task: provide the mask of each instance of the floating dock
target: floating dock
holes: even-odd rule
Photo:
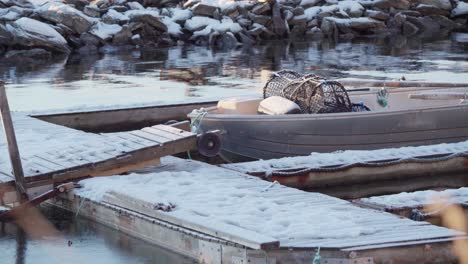
[[[264,181],[255,177],[199,162],[169,157],[163,159],[161,165],[124,176],[101,177],[80,181],[83,188],[73,190],[75,194],[56,198],[53,204],[61,207],[147,241],[163,246],[198,260],[202,263],[311,263],[319,247],[323,263],[389,263],[439,262],[454,261],[450,251],[451,240],[466,239],[464,233],[432,225],[426,222],[416,222],[377,210],[362,208],[340,199],[317,193],[307,192]]]
[[[450,249],[453,241],[468,239],[465,233],[399,217],[383,211],[359,207],[349,202],[323,194],[302,191],[228,169],[199,162],[170,157],[158,158],[195,147],[196,135],[178,130],[167,131],[168,127],[154,127],[128,132],[101,134],[92,134],[55,125],[19,114],[14,114],[13,118],[25,169],[29,189],[33,189],[32,183],[45,188],[44,181],[52,186],[63,180],[79,180],[80,188],[52,199],[50,203],[146,241],[157,244],[204,263],[310,263],[319,255],[324,263],[377,263],[452,262],[457,259]],[[4,181],[1,188],[7,188],[12,177],[9,171],[7,159],[3,158],[0,162],[2,170],[0,180]],[[116,175],[104,177],[89,177],[110,174],[118,174],[123,168],[137,170],[127,175]],[[136,158],[120,166],[118,162],[147,151],[144,159]],[[4,190],[2,197],[4,203],[7,196]],[[103,166],[112,161],[113,166]],[[168,142],[160,142],[164,137]],[[6,152],[0,157],[7,157]]]
[[[309,156],[294,157],[229,164],[222,165],[223,167],[271,181],[277,181],[285,185],[305,190],[319,192],[346,199],[355,199],[364,197],[435,188],[455,188],[468,186],[468,141],[463,142],[413,147],[360,151],[347,151],[332,153],[313,153]]]

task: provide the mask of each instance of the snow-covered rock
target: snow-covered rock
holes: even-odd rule
[[[134,22],[141,22],[149,25],[160,31],[166,32],[169,28],[160,20],[159,16],[156,16],[152,14],[144,13],[145,12],[141,13],[131,13],[129,16],[131,20],[129,21]]]
[[[208,28],[204,31],[198,33],[199,35],[203,33],[211,32],[210,29],[212,29],[217,32],[222,33],[229,31],[233,33],[240,32],[242,30],[241,26],[237,23],[233,22],[233,20],[225,16],[221,21],[214,19],[206,17],[199,16],[195,16],[188,20],[186,22],[184,27],[191,31],[199,31]]]
[[[177,23],[173,21],[170,17],[162,17],[161,21],[166,25],[168,33],[173,36],[179,36],[182,34],[181,30],[181,26]]]
[[[108,24],[101,22],[99,22],[93,26],[90,31],[90,33],[104,41],[111,39],[114,35],[122,30],[122,26],[115,24]]]
[[[102,21],[109,24],[123,24],[129,21],[130,19],[128,16],[121,13],[113,9],[109,9],[107,13],[102,16]]]
[[[451,14],[453,18],[454,17],[468,15],[468,3],[460,1],[459,1],[456,7],[453,9]]]
[[[419,4],[431,5],[441,9],[447,10],[451,10],[452,9],[452,5],[450,0],[419,0]]]
[[[40,7],[36,9],[36,13],[44,19],[51,21],[55,23],[62,24],[70,28],[76,33],[80,34],[89,30],[93,24],[97,22],[97,19],[89,17],[80,11],[76,9],[69,5],[59,2],[49,2]]]
[[[341,12],[345,12],[346,13],[351,17],[358,17],[362,16],[362,15],[365,10],[365,9],[359,2],[350,0],[347,0],[343,1],[339,1],[337,5]]]
[[[13,42],[19,45],[29,47],[38,47],[54,51],[61,52],[68,52],[70,51],[66,40],[53,28],[49,25],[34,19],[23,17],[12,23],[7,25],[6,28],[11,34],[13,37]]]

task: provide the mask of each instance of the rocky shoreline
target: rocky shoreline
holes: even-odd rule
[[[468,0],[462,0],[269,0],[261,1],[201,0],[142,0],[138,1],[116,0],[65,0],[61,1],[41,0],[0,0],[0,55],[5,59],[15,59],[23,57],[48,58],[55,53],[69,53],[73,51],[83,53],[93,53],[104,47],[160,47],[188,43],[226,48],[232,48],[242,45],[254,45],[262,40],[277,39],[314,39],[329,38],[335,40],[350,40],[357,37],[432,36],[441,32],[468,31]]]

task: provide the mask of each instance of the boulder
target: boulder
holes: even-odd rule
[[[104,41],[110,40],[113,36],[122,30],[122,26],[115,24],[108,24],[101,22],[96,23],[98,24],[93,25],[93,26],[89,32],[93,35]]]
[[[297,16],[304,15],[304,9],[301,7],[297,7],[291,10],[294,15]]]
[[[256,5],[254,7],[251,11],[255,14],[260,15],[265,14],[269,11],[271,10],[270,4],[267,2],[263,2],[265,3],[259,3]]]
[[[260,15],[256,15],[252,13],[250,13],[249,11],[248,16],[253,23],[259,23],[257,24],[265,25],[271,21],[271,17],[269,16]]]
[[[119,32],[116,33],[113,38],[113,44],[118,45],[125,45],[129,43],[132,37],[132,32],[128,26],[129,25],[124,25]]]
[[[280,37],[282,37],[288,34],[289,32],[289,28],[286,20],[281,16],[281,12],[280,5],[277,1],[273,6],[272,11],[272,29],[275,34]]]
[[[241,32],[237,32],[236,34],[238,39],[239,39],[242,44],[247,46],[251,46],[255,44],[255,39],[252,38],[246,34],[245,34]]]
[[[415,34],[419,31],[419,28],[415,25],[412,23],[408,21],[405,21],[403,24],[403,26],[402,30],[404,35],[407,36],[411,36]]]
[[[289,22],[288,20],[289,25],[303,25],[307,24],[307,17],[304,15],[299,15],[301,16],[297,16],[293,17]]]
[[[436,21],[429,17],[412,17],[408,16],[406,19],[413,24],[418,27],[420,32],[425,33],[428,35],[434,34],[440,31],[441,27]]]
[[[51,21],[55,23],[65,25],[74,31],[75,33],[80,34],[89,30],[91,27],[97,20],[88,16],[84,14],[80,11],[68,5],[58,2],[49,2],[36,9],[36,11],[43,19]]]
[[[208,5],[199,3],[192,7],[192,13],[195,15],[202,16],[213,17],[215,12],[218,8],[215,6]]]
[[[96,17],[96,18],[100,17],[100,10],[97,5],[93,4],[88,4],[90,5],[85,6],[83,10],[83,13],[91,17]]]
[[[45,60],[50,60],[52,57],[52,53],[46,50],[37,48],[33,48],[35,49],[25,50],[11,50],[5,53],[4,58],[9,60],[13,60],[22,61],[26,58],[26,59]]]
[[[338,27],[342,32],[347,33],[354,31],[365,33],[370,32],[376,33],[381,31],[386,28],[385,24],[381,21],[366,17],[345,19],[328,17],[322,21],[322,27],[325,21],[330,21]],[[321,30],[325,33],[324,29]]]
[[[27,47],[36,47],[58,52],[68,53],[70,50],[65,39],[53,28],[49,25],[39,21],[25,17],[23,17],[12,23],[7,25],[6,28],[12,35],[14,44],[15,44]]]
[[[373,9],[375,8],[383,10],[388,10],[392,8],[405,10],[409,9],[411,5],[410,1],[406,0],[360,0],[359,3],[364,7]]]
[[[215,46],[221,49],[227,50],[225,49],[230,49],[234,48],[239,45],[239,44],[236,38],[233,33],[229,32],[226,32],[216,38],[215,42]]]
[[[129,17],[121,13],[120,13],[114,9],[109,9],[107,13],[102,16],[102,21],[109,24],[119,24],[121,25],[127,23],[130,19]]]
[[[85,0],[64,0],[63,3],[74,6],[75,8],[81,11],[83,11],[84,7],[89,4],[89,1]]]
[[[121,13],[127,11],[128,9],[129,8],[123,5],[113,5],[115,6],[111,6],[109,10],[114,10]]]
[[[344,13],[343,12],[350,17],[361,17],[365,10],[365,8],[357,2],[355,1],[351,1],[347,0],[349,1],[342,1],[338,2],[338,6],[339,10],[340,13]]]
[[[138,2],[127,2],[126,5],[132,10],[144,10],[145,8]]]
[[[252,23],[252,21],[248,19],[244,18],[240,18],[242,19],[238,19],[237,22],[239,25],[245,28],[245,27],[249,27]]]
[[[463,28],[463,24],[460,24],[450,19],[445,16],[435,15],[437,16],[431,16],[431,19],[437,23],[443,28],[452,30],[458,28]]]
[[[146,14],[143,13],[139,14],[135,14],[131,17],[130,22],[141,22],[141,23],[149,25],[158,30],[158,31],[167,32],[168,29],[166,25],[164,23],[163,24],[159,18],[154,16],[150,14]]]
[[[8,9],[2,9],[4,10],[0,10],[0,21],[14,21],[20,18],[22,16],[19,13],[12,11]]]
[[[9,46],[13,44],[13,36],[9,31],[4,24],[0,23],[0,45],[7,46]]]
[[[420,4],[414,9],[423,15],[425,16],[436,15],[440,15],[447,16],[451,13],[449,11],[442,9],[432,5]]]
[[[419,17],[423,15],[420,12],[412,10],[402,10],[400,13],[406,16],[408,16]]]
[[[100,43],[101,42],[99,38],[87,32],[80,34],[80,39],[82,43],[86,46],[98,46]]]
[[[450,0],[418,0],[419,4],[427,5],[431,5],[437,7],[437,8],[449,11],[453,8]]]
[[[316,6],[318,3],[322,1],[323,0],[301,0],[300,4],[299,5],[303,7],[305,9],[306,9],[310,7]]]
[[[390,16],[386,13],[381,11],[371,10],[366,10],[365,15],[366,16],[375,19],[383,21],[387,21],[388,20]]]

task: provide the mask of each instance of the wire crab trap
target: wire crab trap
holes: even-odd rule
[[[273,74],[263,89],[264,99],[273,96],[280,96],[295,102],[301,109],[302,113],[325,113],[348,112],[352,112],[352,106],[347,92],[343,86],[339,82],[326,80],[322,77],[313,74],[303,75],[296,72],[284,70]]]

